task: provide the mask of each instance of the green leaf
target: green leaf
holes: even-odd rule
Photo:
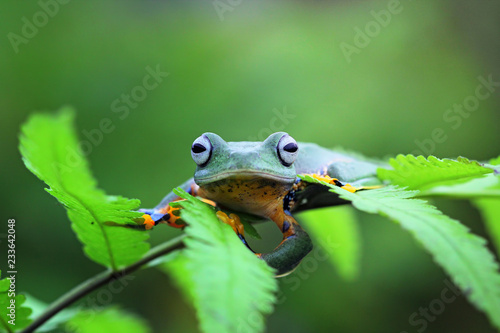
[[[249,214],[244,213],[230,210],[224,210],[224,212],[228,214],[232,213],[237,214],[240,218],[241,223],[243,224],[245,233],[245,237],[250,236],[256,239],[263,239],[253,225],[253,223],[255,223],[264,222],[268,220],[260,217],[256,217]]]
[[[493,172],[494,171],[481,165],[475,161],[470,161],[465,158],[458,158],[458,160],[444,159],[439,159],[433,156],[426,158],[422,156],[416,157],[412,155],[398,155],[397,157],[390,160],[390,164],[394,170],[389,170],[380,168],[376,171],[380,179],[391,181],[391,184],[403,186],[412,189],[424,190],[439,185],[447,185],[465,181]]]
[[[15,291],[13,295],[10,288],[11,284],[10,278],[6,277],[0,281],[0,329],[3,329],[7,332],[12,332],[17,331],[27,326],[31,323],[30,315],[32,311],[30,308],[25,305],[26,299],[24,295],[18,294]],[[14,308],[13,318],[11,315],[11,309],[12,305]],[[13,299],[15,303],[11,303]]]
[[[177,251],[167,256],[168,260],[163,262],[160,268],[171,277],[175,284],[181,291],[184,296],[189,303],[194,305],[196,299],[194,282],[192,278],[192,273],[188,269],[188,264],[189,260],[186,256],[183,250]]]
[[[485,166],[494,170],[495,174],[498,175],[500,174],[500,155],[499,157],[491,159],[489,162],[489,164],[485,164]]]
[[[488,174],[462,182],[438,185],[437,185],[421,192],[420,196],[445,196],[451,198],[465,199],[484,198],[500,198],[500,178],[492,174]]]
[[[484,198],[473,200],[473,202],[480,212],[486,225],[488,232],[496,247],[498,253],[500,256],[500,198],[494,198],[490,197],[488,198]],[[497,182],[489,191],[500,191],[500,176],[496,176]]]
[[[308,176],[301,176],[305,181],[319,183],[330,187],[330,191],[334,192],[344,199],[351,201],[356,208],[369,213],[385,216],[398,223],[407,230],[430,252],[434,259],[452,278],[455,283],[464,291],[468,298],[476,307],[485,312],[496,327],[500,329],[500,275],[498,271],[498,265],[492,253],[487,249],[485,240],[471,233],[465,226],[443,214],[433,206],[422,200],[412,198],[419,192],[406,190],[391,186],[378,189],[352,193],[333,185],[318,181]]]
[[[361,244],[358,226],[352,207],[346,206],[339,206],[312,210],[300,213],[298,216],[317,246],[318,246],[328,254],[330,261],[344,279],[349,280],[353,280],[359,275],[360,263],[360,252]]]
[[[484,199],[474,200],[473,202],[479,210],[482,216],[489,234],[495,245],[497,250],[500,257],[500,199],[486,198]]]
[[[142,216],[142,213],[130,211],[140,207],[140,201],[117,196],[109,196],[99,189],[89,169],[85,156],[79,147],[79,142],[73,126],[74,113],[71,109],[65,108],[56,115],[34,114],[29,119],[22,127],[22,134],[20,138],[20,150],[26,167],[50,187],[47,191],[61,202],[65,207],[72,223],[72,227],[78,238],[84,245],[84,251],[89,258],[98,263],[116,270],[123,266],[133,263],[142,257],[149,250],[149,244],[145,242],[149,237],[147,233],[127,228],[112,227],[104,223],[112,223],[119,224],[134,223],[133,219]]]
[[[400,155],[395,159],[391,159],[391,165],[394,170],[378,169],[378,174],[380,178],[390,181],[392,184],[420,190],[419,196],[444,196],[452,198],[469,199],[475,198],[492,197],[500,198],[499,178],[494,174],[492,169],[481,165],[477,162],[468,160],[464,158],[460,158],[456,161],[447,159],[441,160],[431,156],[426,160],[422,155],[416,158],[411,155],[406,156]]]
[[[204,203],[180,189],[175,189],[174,193],[187,200],[179,201],[183,207],[181,216],[189,225],[185,228],[188,237],[185,241],[186,248],[180,254],[185,257],[180,260],[174,260],[174,264],[168,269],[176,271],[172,276],[193,301],[201,327],[203,332],[264,332],[264,315],[272,312],[277,286],[273,270],[262,260],[256,257],[240,240],[229,225],[223,224],[216,216],[214,210]]]
[[[108,309],[96,311],[96,309],[86,310],[79,313],[66,324],[66,327],[69,332],[84,333],[106,332],[107,333],[148,333],[152,331],[143,320],[132,314],[116,308],[108,308]]]
[[[500,165],[500,155],[499,157],[491,159],[489,162],[491,165]]]

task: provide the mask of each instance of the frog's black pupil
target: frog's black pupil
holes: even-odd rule
[[[196,144],[193,144],[192,148],[192,152],[196,154],[201,153],[207,150],[206,149],[203,145],[202,145],[198,143],[194,143]]]
[[[293,143],[288,143],[288,144],[283,147],[283,148],[286,152],[293,153],[297,151],[298,149],[298,148],[297,144]]]

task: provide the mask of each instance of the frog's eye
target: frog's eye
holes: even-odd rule
[[[193,159],[197,165],[202,166],[206,165],[210,158],[212,153],[212,146],[210,141],[204,134],[195,140],[192,145],[191,150],[191,154]]]
[[[278,156],[280,160],[283,165],[288,166],[292,165],[296,158],[298,154],[298,146],[296,141],[292,137],[288,135],[284,135],[280,140],[277,147]]]

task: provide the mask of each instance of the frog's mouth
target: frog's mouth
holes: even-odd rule
[[[228,171],[211,176],[199,178],[196,178],[196,183],[199,185],[203,185],[213,183],[218,181],[227,179],[248,180],[250,181],[253,180],[263,179],[275,181],[281,183],[291,183],[295,182],[295,177],[290,177],[273,174],[260,171],[246,170],[239,170],[235,171]]]

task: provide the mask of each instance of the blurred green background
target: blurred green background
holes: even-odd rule
[[[102,268],[86,260],[62,207],[43,190],[43,184],[24,167],[17,149],[19,125],[35,110],[55,110],[67,104],[78,109],[77,128],[83,140],[86,133],[94,133],[97,144],[92,144],[88,156],[99,185],[109,193],[141,198],[144,207],[154,206],[170,190],[192,175],[195,168],[188,151],[192,141],[204,131],[216,132],[228,141],[262,139],[275,130],[285,130],[298,140],[315,142],[327,147],[339,145],[375,158],[422,150],[418,143],[426,142],[426,152],[441,157],[465,156],[480,160],[500,155],[500,94],[496,90],[458,120],[446,121],[447,110],[475,95],[480,76],[500,82],[500,3],[495,1],[401,1],[397,13],[378,24],[373,13],[385,12],[393,1],[292,1],[288,2],[220,1],[227,10],[219,14],[213,1],[72,1],[58,6],[58,12],[37,28],[37,32],[13,46],[13,33],[22,38],[25,21],[43,23],[39,2],[3,1],[0,5],[0,115],[2,229],[6,230],[7,218],[17,219],[17,287],[48,303]],[[358,214],[363,243],[362,273],[355,282],[344,282],[327,262],[321,261],[313,272],[301,275],[299,284],[281,279],[282,291],[275,313],[268,318],[268,332],[414,332],[423,327],[409,324],[410,315],[440,297],[446,277],[414,240],[398,226],[379,217]],[[166,275],[154,269],[138,272],[123,291],[114,295],[112,301],[147,319],[155,332],[197,332],[195,315]],[[493,332],[486,318],[460,297],[430,323],[425,332]],[[466,202],[436,202],[443,211],[467,224],[476,234],[486,236],[477,211]],[[170,73],[152,90],[141,89],[148,67]],[[154,245],[180,232],[161,226],[151,233]],[[272,224],[258,226],[262,233],[271,233],[264,248],[275,246],[279,233]],[[100,140],[96,132],[105,117],[113,123]],[[133,93],[139,99],[126,106],[123,96]],[[434,129],[442,129],[439,142],[430,143]],[[6,266],[5,241],[2,245],[0,269]],[[343,51],[347,45],[358,48],[348,58]],[[362,38],[358,31],[367,28],[372,37]]]

